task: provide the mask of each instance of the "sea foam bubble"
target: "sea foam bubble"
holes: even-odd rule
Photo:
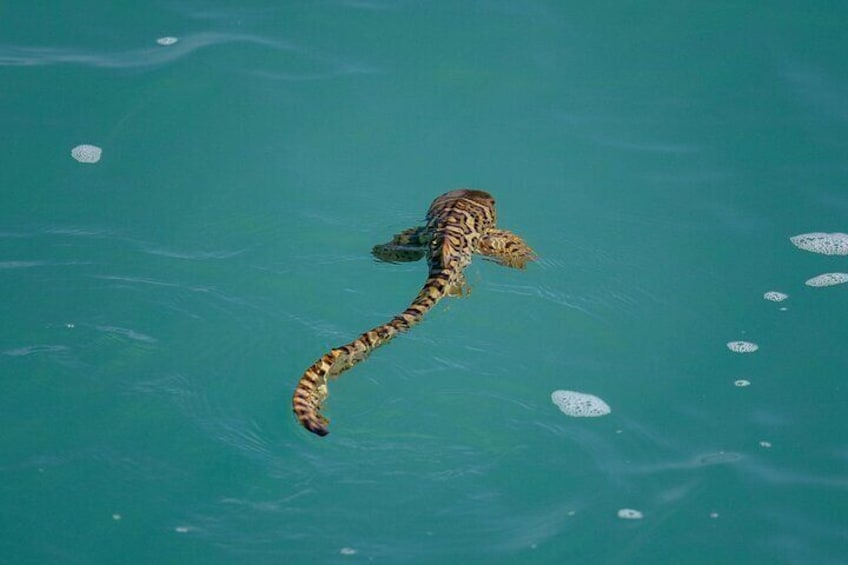
[[[806,285],[812,287],[826,287],[841,284],[848,282],[848,273],[835,272],[833,273],[825,273],[809,279],[805,283]]]
[[[597,417],[606,415],[611,413],[611,409],[608,404],[598,397],[590,394],[573,391],[563,390],[556,390],[551,394],[551,398],[554,404],[565,414],[572,417]]]
[[[91,164],[96,163],[100,160],[102,152],[102,148],[92,145],[86,144],[82,144],[74,147],[71,151],[71,156],[80,163],[87,163]]]
[[[787,299],[788,295],[784,293],[776,291],[769,291],[764,293],[763,298],[766,300],[774,302],[781,302]]]
[[[848,255],[848,234],[836,232],[834,233],[813,232],[790,237],[791,242],[800,249],[816,253],[828,255]]]
[[[622,519],[634,520],[643,519],[643,514],[640,510],[625,508],[623,508],[617,511],[617,516]]]
[[[749,353],[757,351],[760,347],[756,344],[751,342],[743,341],[733,341],[726,344],[729,350],[738,353]]]

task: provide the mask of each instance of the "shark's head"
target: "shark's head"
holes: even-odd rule
[[[495,199],[487,192],[480,190],[463,188],[451,191],[441,195],[434,200],[431,205],[428,214],[431,215],[436,211],[440,209],[452,208],[458,206],[461,208],[465,205],[457,203],[462,200],[467,203],[472,203],[471,208],[477,207],[486,209],[486,214],[491,216],[493,222],[495,218]]]
[[[446,202],[450,200],[465,199],[494,208],[495,201],[491,194],[485,191],[467,188],[461,188],[446,193],[437,198],[436,201],[441,202]]]

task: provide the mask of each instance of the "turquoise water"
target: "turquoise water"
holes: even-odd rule
[[[253,1],[238,6],[189,0],[138,7],[97,2],[0,3],[0,152],[0,292],[4,322],[0,327],[0,562],[19,563],[848,563],[848,429],[846,409],[848,285],[812,289],[803,282],[824,272],[848,272],[848,257],[800,251],[788,237],[809,232],[848,232],[848,88],[846,8],[823,2],[568,5],[556,2]],[[472,296],[442,301],[426,321],[335,382],[327,408],[332,434],[322,440],[300,429],[290,413],[289,394],[302,373],[318,356],[404,309],[425,278],[424,264],[376,264],[370,246],[419,221],[433,197],[458,186],[482,187],[497,196],[500,224],[524,236],[542,258],[523,272],[476,260],[467,273]],[[551,402],[551,392],[562,389],[591,393],[608,402],[613,413],[600,418],[569,418]],[[83,143],[103,148],[95,164],[74,161],[70,150]],[[756,353],[734,354],[725,345],[738,339],[757,343]],[[771,289],[790,295],[780,304],[762,299]],[[620,509],[639,510],[642,519],[619,519]]]

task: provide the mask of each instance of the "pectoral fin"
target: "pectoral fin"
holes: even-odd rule
[[[497,229],[491,229],[479,239],[476,252],[507,267],[523,269],[529,261],[537,259],[535,252],[517,235],[507,230]]]
[[[394,262],[410,262],[419,260],[425,256],[425,248],[422,244],[423,227],[416,227],[405,230],[394,236],[390,242],[373,246],[372,253],[379,261]]]

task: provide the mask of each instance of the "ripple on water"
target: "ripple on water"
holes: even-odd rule
[[[270,57],[286,68],[295,63],[300,70],[304,60],[313,68],[313,72],[285,72],[274,65],[268,70],[268,64],[251,64],[241,72],[285,80],[301,80],[326,79],[354,74],[371,74],[379,71],[365,64],[355,63],[316,54],[312,51],[278,37],[239,33],[201,32],[178,37],[169,36],[157,38],[155,44],[118,51],[109,51],[71,47],[19,46],[0,45],[0,66],[28,67],[54,65],[75,65],[97,68],[151,68],[169,64],[190,56],[198,51],[217,46],[235,44],[252,45],[278,53],[286,53],[286,57]]]
[[[700,456],[696,460],[696,464],[700,466],[734,463],[742,459],[742,455],[740,453],[721,451]]]
[[[102,332],[120,335],[132,340],[152,344],[159,341],[155,338],[128,328],[124,328],[115,326],[100,326],[100,325],[95,328]]]
[[[54,345],[40,344],[2,351],[3,355],[14,357],[20,357],[40,353],[52,353],[69,351],[69,347],[62,345]]]

